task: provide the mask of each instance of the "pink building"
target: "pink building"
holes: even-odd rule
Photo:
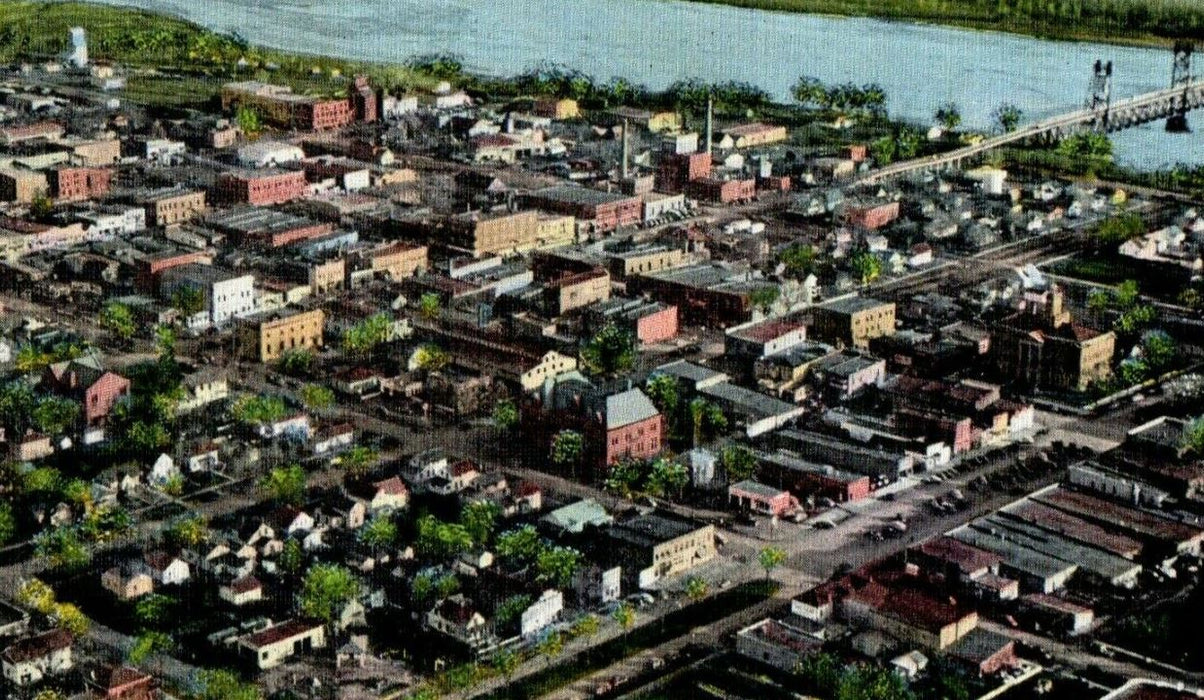
[[[675,338],[679,330],[677,307],[672,305],[666,305],[636,319],[636,336],[640,343],[655,343],[662,342]]]
[[[849,224],[872,230],[880,228],[890,223],[899,217],[900,205],[898,201],[893,201],[875,205],[859,206],[849,206],[844,213],[845,221]]]
[[[739,508],[768,515],[781,516],[792,513],[799,508],[799,501],[789,491],[775,488],[750,480],[745,480],[729,486],[728,492],[729,498],[729,503]]]
[[[103,425],[116,402],[130,393],[130,381],[122,376],[102,368],[94,357],[86,356],[79,359],[56,363],[47,367],[43,376],[44,383],[54,391],[81,402],[85,421],[88,426]]]
[[[640,389],[634,388],[605,398],[604,415],[599,416],[604,444],[599,456],[603,464],[608,466],[625,458],[636,459],[650,459],[661,452],[664,441],[664,420],[651,401]]]

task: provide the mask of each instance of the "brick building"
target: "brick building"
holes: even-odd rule
[[[489,254],[521,252],[538,246],[538,213],[531,210],[495,215],[489,215],[476,212],[465,213],[446,219],[441,226],[430,231],[432,242],[451,248],[468,251],[477,257]]]
[[[95,199],[107,195],[111,187],[112,171],[104,168],[74,167],[60,167],[49,172],[50,195],[57,200],[67,202]]]
[[[390,279],[396,281],[411,277],[428,268],[428,247],[425,246],[396,242],[383,245],[365,252],[364,256],[368,261],[368,265],[374,272],[384,275]]]
[[[853,297],[814,307],[813,311],[814,325],[814,337],[825,342],[840,343],[860,348],[868,348],[870,340],[878,337],[893,335],[895,331],[895,304],[891,302],[883,302],[864,297]]]
[[[1073,322],[1069,310],[1065,309],[1063,291],[1055,287],[1040,294],[1029,294],[1023,311],[1003,320],[992,329],[990,353],[1001,377],[1012,380],[1025,389],[1070,390],[1083,391],[1093,383],[1101,381],[1111,376],[1116,337],[1113,331],[1102,332]]]
[[[710,177],[712,170],[712,157],[710,153],[698,152],[699,153],[667,154],[660,159],[655,181],[656,191],[671,193],[679,193],[684,192],[688,183]]]
[[[308,192],[309,186],[303,171],[286,171],[266,169],[259,171],[244,171],[223,173],[218,177],[216,185],[217,198],[225,204],[240,204],[265,205],[278,204],[301,198]]]
[[[842,218],[846,224],[870,230],[875,230],[887,225],[897,219],[900,213],[900,203],[895,201],[881,203],[847,206],[842,213]]]
[[[694,199],[712,203],[727,204],[753,201],[756,197],[756,179],[733,179],[727,180],[708,177],[694,180],[686,184],[685,189],[688,196]]]
[[[525,196],[526,205],[551,212],[569,215],[589,224],[594,232],[609,232],[621,227],[635,225],[642,221],[642,203],[639,197],[607,192],[582,187],[558,186],[535,191]]]
[[[280,358],[285,352],[296,349],[315,350],[323,346],[325,314],[320,308],[309,311],[285,315],[276,313],[243,319],[238,325],[238,342],[243,356],[257,362],[271,362]]]
[[[260,113],[267,124],[280,128],[319,131],[343,128],[354,122],[358,112],[376,117],[375,95],[370,100],[353,85],[353,97],[343,98],[321,98],[294,94],[290,87],[270,84],[254,81],[224,84],[221,93],[222,109],[231,113],[243,106],[252,107]]]
[[[795,512],[799,507],[799,500],[788,491],[776,488],[750,480],[745,480],[728,486],[728,497],[729,503],[739,509],[775,516],[782,516]]]
[[[598,411],[590,425],[593,441],[600,444],[596,454],[602,466],[609,466],[625,458],[638,459],[649,459],[659,454],[664,445],[664,419],[641,389],[634,388],[604,398],[598,407]]]
[[[154,292],[157,288],[160,274],[173,267],[194,264],[212,264],[212,255],[205,251],[180,251],[149,256],[139,261],[137,272],[136,281],[138,288],[146,292]]]
[[[204,190],[194,189],[169,188],[149,192],[133,197],[132,201],[145,209],[147,224],[153,226],[166,226],[189,221],[199,214],[203,214],[206,208],[206,194]]]
[[[610,275],[601,266],[584,271],[567,273],[546,282],[543,291],[543,299],[544,307],[549,314],[559,316],[575,309],[583,308],[610,298]]]
[[[607,302],[599,305],[591,313],[595,326],[600,328],[608,323],[613,323],[633,334],[640,344],[662,343],[676,337],[679,331],[678,307],[644,299],[614,298]]]
[[[54,392],[77,401],[81,404],[83,418],[89,427],[103,425],[114,405],[121,399],[129,395],[131,383],[128,379],[116,373],[104,370],[95,356],[88,355],[77,359],[49,365],[43,372],[43,385]]]

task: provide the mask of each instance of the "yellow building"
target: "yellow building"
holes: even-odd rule
[[[206,210],[206,195],[204,190],[167,189],[150,193],[138,200],[146,212],[147,224],[153,226],[166,226],[189,221]]]
[[[484,215],[477,212],[468,213],[449,218],[446,222],[443,243],[450,247],[471,251],[474,256],[512,253],[537,247],[539,234],[538,214],[533,210],[497,215]]]
[[[308,272],[308,280],[312,294],[322,294],[343,289],[346,284],[346,263],[344,258],[335,258],[311,265]]]
[[[570,245],[576,241],[576,220],[573,216],[550,215],[540,215],[537,224],[536,243],[538,247],[552,247],[564,245]]]
[[[415,245],[403,243],[391,243],[377,248],[367,253],[370,258],[370,268],[377,273],[383,273],[393,280],[398,281],[412,276],[428,268],[428,246]]]
[[[581,116],[579,106],[576,100],[567,99],[543,99],[535,101],[533,111],[536,115],[557,120],[575,119]]]
[[[266,363],[278,359],[287,351],[297,349],[315,350],[323,345],[324,312],[319,309],[288,315],[273,314],[245,319],[239,324],[238,334],[240,347],[244,356],[252,360]]]
[[[873,338],[893,335],[895,331],[896,315],[895,303],[880,301],[864,297],[853,297],[818,306],[813,309],[814,325],[814,339],[865,349]]]
[[[0,170],[0,201],[24,203],[31,203],[36,196],[48,194],[49,186],[45,173],[39,171],[15,169]]]

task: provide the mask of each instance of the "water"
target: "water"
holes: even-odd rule
[[[565,64],[601,79],[619,76],[659,89],[678,79],[694,77],[709,81],[739,80],[758,85],[784,101],[798,76],[811,75],[825,82],[880,83],[888,93],[890,113],[926,125],[938,104],[956,101],[968,127],[990,128],[992,111],[1003,102],[1015,103],[1030,120],[1076,109],[1084,104],[1092,65],[1097,58],[1114,61],[1114,97],[1119,98],[1170,86],[1171,51],[1041,40],[999,33],[966,31],[933,26],[768,12],[671,0],[166,0],[100,0],[174,13],[219,31],[236,30],[251,42],[281,49],[384,62],[401,61],[416,54],[455,53],[473,70],[494,75],[514,75],[547,60]],[[1119,162],[1151,169],[1180,162],[1204,165],[1204,140],[1197,135],[1169,135],[1159,122],[1113,135]],[[1204,111],[1189,118],[1204,131]]]

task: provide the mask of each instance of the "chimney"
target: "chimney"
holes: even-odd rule
[[[621,171],[622,177],[625,181],[629,176],[629,159],[630,155],[629,134],[629,120],[625,118],[623,122],[622,139],[622,160]]]
[[[707,154],[711,156],[713,147],[713,98],[708,96],[707,105],[705,131],[705,145]]]

